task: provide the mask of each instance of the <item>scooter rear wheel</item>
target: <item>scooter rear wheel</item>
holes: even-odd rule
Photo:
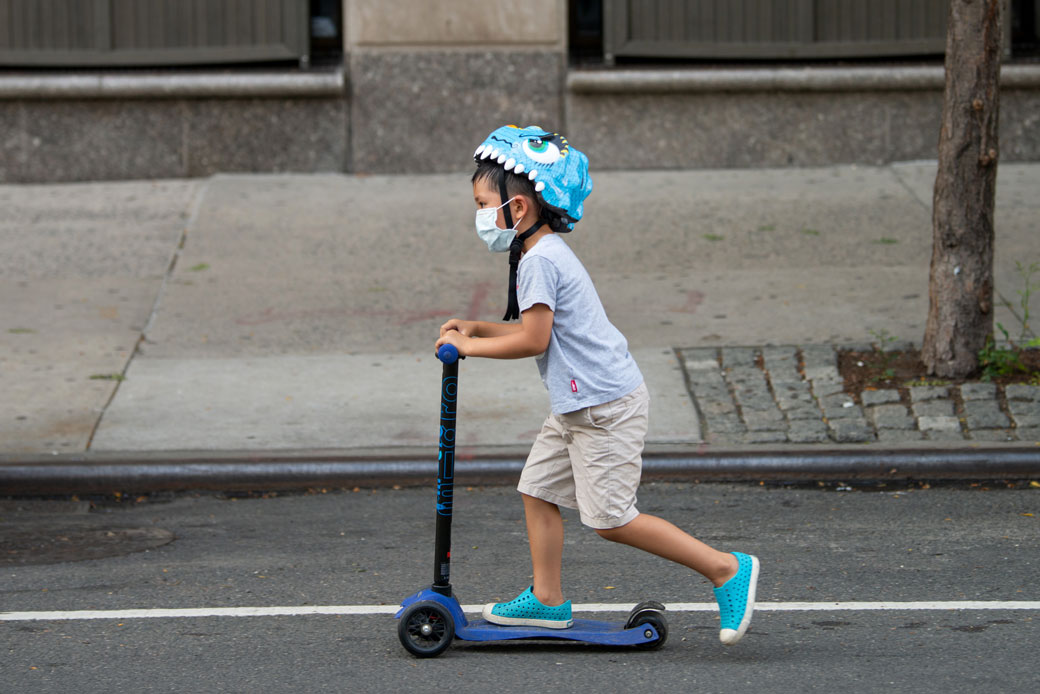
[[[426,600],[414,604],[408,607],[401,616],[398,623],[398,636],[404,648],[417,657],[435,657],[444,651],[451,643],[454,637],[455,629],[454,621],[449,611],[443,605],[431,600]]]
[[[667,639],[667,621],[663,615],[664,605],[655,601],[644,601],[631,610],[625,629],[650,625],[657,632],[658,638],[653,641],[638,644],[637,648],[648,649],[654,649],[662,647]]]
[[[654,641],[637,644],[637,648],[648,649],[657,649],[664,645],[667,639],[667,623],[662,614],[655,612],[645,612],[640,616],[636,626],[639,627],[653,626],[659,637]]]

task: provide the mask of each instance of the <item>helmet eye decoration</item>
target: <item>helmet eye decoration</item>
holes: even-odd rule
[[[556,134],[550,139],[534,138],[526,140],[522,143],[522,148],[525,154],[533,160],[541,164],[551,165],[557,162],[561,157],[565,157],[568,150],[566,140]],[[561,150],[553,140],[558,139],[562,141],[563,149]]]
[[[570,147],[566,138],[557,133],[551,133],[536,126],[519,127],[512,125],[499,128],[490,134],[474,153],[474,159],[495,161],[512,173],[525,176],[533,183],[539,201],[561,217],[571,230],[583,214],[583,201],[592,190],[592,182],[588,175],[588,161],[584,154]]]

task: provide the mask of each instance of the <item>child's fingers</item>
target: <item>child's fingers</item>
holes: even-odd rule
[[[442,333],[441,337],[435,342],[435,350],[440,348],[443,344],[453,344],[455,341],[454,336],[461,334],[454,330],[453,328]]]
[[[454,318],[453,318],[443,324],[440,328],[440,336],[442,337],[448,332],[454,330],[459,330],[459,320]]]

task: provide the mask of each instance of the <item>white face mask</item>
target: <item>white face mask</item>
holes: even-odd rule
[[[497,226],[497,211],[511,202],[514,198],[509,200],[495,208],[480,209],[476,211],[475,220],[476,231],[479,237],[484,240],[491,252],[507,252],[516,233],[516,227],[521,219],[516,220],[513,228],[502,229]]]

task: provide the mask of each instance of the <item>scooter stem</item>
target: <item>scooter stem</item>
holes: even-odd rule
[[[435,568],[432,589],[436,592],[450,597],[452,593],[450,583],[451,529],[453,500],[458,372],[458,353],[452,345],[447,344],[441,346],[437,356],[443,363],[442,373],[437,492],[435,543]]]

